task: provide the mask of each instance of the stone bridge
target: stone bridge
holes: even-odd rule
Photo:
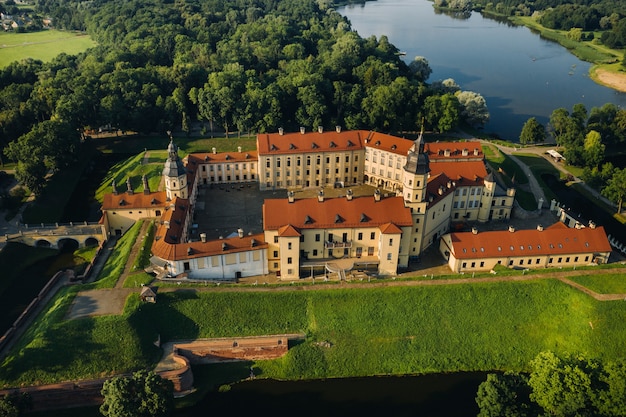
[[[17,233],[7,234],[1,240],[5,242],[19,242],[30,246],[62,249],[69,244],[80,248],[88,246],[97,246],[106,241],[107,235],[103,224],[95,223],[77,223],[71,222],[67,224],[43,224],[37,225],[29,224],[21,225]]]

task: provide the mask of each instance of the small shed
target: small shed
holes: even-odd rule
[[[548,150],[546,153],[552,157],[556,162],[565,161],[566,159],[558,152],[554,150]]]
[[[143,286],[140,293],[140,299],[145,302],[156,303],[156,299],[157,287],[145,286]]]

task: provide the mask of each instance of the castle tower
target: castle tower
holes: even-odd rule
[[[168,148],[168,157],[164,167],[163,174],[167,199],[170,200],[175,197],[188,198],[187,176],[185,167],[184,166],[178,155],[178,149],[171,139]]]
[[[423,131],[419,136],[409,150],[407,156],[407,162],[404,167],[403,178],[403,195],[404,199],[407,204],[423,202],[426,197],[426,186],[430,170],[428,157],[424,150]]]

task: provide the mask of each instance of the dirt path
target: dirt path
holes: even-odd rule
[[[123,271],[118,280],[115,286],[115,289],[121,289],[126,279],[133,272],[132,270],[135,260],[140,251],[143,240],[147,232],[147,230],[150,224],[150,219],[144,220],[141,228],[132,248],[125,266]]]

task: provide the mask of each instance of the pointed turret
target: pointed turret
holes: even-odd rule
[[[187,181],[186,179],[187,173],[182,161],[178,155],[178,148],[173,142],[173,140],[170,133],[170,142],[168,146],[168,157],[164,167],[163,174],[167,198],[171,200],[175,197],[188,198]]]

